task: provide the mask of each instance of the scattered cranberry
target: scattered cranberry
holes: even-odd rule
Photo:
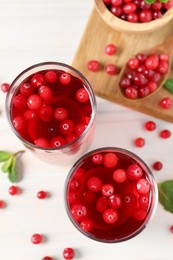
[[[39,199],[43,199],[47,197],[48,193],[47,195],[47,192],[43,191],[39,191],[37,194],[37,198]]]
[[[114,64],[108,64],[107,66],[106,64],[105,70],[108,74],[113,75],[115,75],[117,73],[118,69]]]
[[[160,161],[158,161],[153,164],[153,168],[158,171],[162,169],[163,165]]]
[[[91,60],[87,63],[87,67],[89,71],[95,72],[99,70],[101,66],[100,67],[100,63],[96,60]]]
[[[162,130],[159,134],[160,137],[166,139],[170,137],[171,135],[171,134],[170,130],[164,129],[166,130]]]
[[[173,232],[173,225],[171,225],[169,229],[172,234]]]
[[[8,92],[8,91],[10,87],[11,86],[7,83],[2,83],[1,86],[1,90],[4,92]]]
[[[43,260],[53,260],[53,258],[48,256],[46,256],[41,259]]]
[[[115,223],[118,219],[118,213],[116,209],[108,208],[103,212],[103,218],[105,222],[111,224]]]
[[[141,137],[137,138],[136,138],[134,142],[135,146],[138,147],[143,147],[145,144],[145,139]]]
[[[18,187],[13,185],[13,186],[10,187],[9,190],[8,190],[10,195],[15,195],[19,193],[19,188]]]
[[[114,55],[115,54],[117,49],[115,45],[113,44],[108,44],[105,48],[105,53],[108,55]]]
[[[75,253],[73,248],[65,248],[63,252],[63,255],[64,259],[69,260],[73,259],[75,257]]]
[[[39,234],[33,234],[31,238],[31,242],[34,244],[39,244],[43,242],[43,236]]]
[[[160,102],[160,106],[165,109],[170,109],[172,106],[172,100],[170,98],[167,97],[163,98]]]
[[[147,121],[145,124],[145,129],[149,131],[152,131],[156,129],[156,123],[153,121]]]
[[[2,200],[0,200],[0,208],[4,208],[5,206],[5,202]]]

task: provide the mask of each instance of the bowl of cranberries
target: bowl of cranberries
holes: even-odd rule
[[[50,163],[65,164],[73,162],[87,150],[93,138],[95,123],[96,105],[95,96],[89,83],[81,73],[72,67],[63,63],[53,62],[47,62],[34,65],[28,68],[20,74],[16,78],[12,83],[6,98],[6,109],[8,120],[13,131],[26,147],[41,159]]]
[[[127,98],[133,100],[144,98],[150,96],[160,89],[167,77],[169,70],[169,55],[159,51],[156,55],[156,48],[154,54],[153,52],[147,53],[139,53],[133,57],[130,58],[122,69],[122,70],[119,76],[119,86],[122,94]]]
[[[111,26],[111,27],[120,31],[131,32],[147,32],[155,30],[160,28],[168,23],[172,19],[173,15],[173,0],[170,0],[163,2],[159,0],[152,1],[146,0],[95,0],[96,8],[101,16],[105,22]]]
[[[105,147],[91,151],[78,160],[71,169],[67,177],[65,187],[65,201],[67,213],[71,221],[78,230],[89,238],[102,242],[111,243],[125,241],[139,234],[146,226],[153,215],[156,209],[158,197],[157,185],[150,170],[142,159],[128,150],[114,147]]]

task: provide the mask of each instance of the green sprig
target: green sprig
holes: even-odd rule
[[[165,181],[158,184],[159,198],[159,202],[161,203],[165,210],[169,211],[169,212],[173,213],[173,180],[167,180],[169,181]]]
[[[146,0],[144,1],[148,4],[152,4],[156,2],[158,0]],[[164,3],[168,2],[168,0],[159,0],[159,2]]]
[[[11,182],[15,182],[17,181],[17,177],[16,160],[18,155],[24,152],[25,151],[21,150],[16,153],[11,153],[4,151],[0,151],[0,162],[4,162],[3,163],[1,167],[1,171],[8,174],[8,177]]]
[[[170,92],[173,93],[173,79],[170,79],[166,80],[166,81],[163,86]]]

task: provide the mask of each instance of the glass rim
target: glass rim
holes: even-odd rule
[[[96,116],[96,106],[97,108],[96,102],[96,98],[93,90],[89,82],[83,74],[78,70],[72,66],[65,63],[53,61],[47,61],[45,62],[41,62],[28,67],[17,75],[15,79],[11,82],[10,88],[6,96],[5,104],[5,108],[8,121],[12,130],[19,139],[28,147],[48,152],[51,151],[58,151],[64,150],[70,146],[74,144],[83,138],[87,133],[90,129],[94,122],[94,120]],[[63,68],[63,67],[72,71],[82,79],[84,84],[89,89],[90,93],[89,93],[92,110],[91,117],[90,121],[83,133],[74,140],[69,143],[62,146],[53,148],[54,147],[47,148],[38,146],[24,139],[13,126],[11,118],[11,114],[9,110],[8,101],[10,97],[11,92],[17,81],[26,73],[38,67],[44,66],[48,66],[49,65],[58,66]],[[40,70],[36,71],[39,72],[39,71]]]
[[[77,160],[73,165],[70,170],[66,177],[65,181],[64,194],[65,208],[68,216],[73,225],[77,228],[77,230],[87,237],[98,242],[101,242],[109,244],[124,242],[136,236],[142,232],[146,227],[149,223],[153,217],[156,211],[158,202],[158,188],[154,176],[151,171],[147,164],[145,163],[143,159],[136,154],[128,150],[123,148],[117,147],[107,146],[109,147],[101,147],[88,152]],[[98,238],[87,232],[81,229],[78,224],[72,217],[70,213],[69,206],[68,201],[67,203],[67,198],[68,182],[73,174],[74,171],[79,164],[86,158],[95,153],[105,151],[107,150],[117,152],[130,156],[145,167],[147,171],[146,174],[150,177],[149,179],[153,186],[151,196],[152,196],[149,209],[148,210],[147,216],[146,218],[140,227],[131,234],[119,239],[109,240]],[[153,205],[152,207],[152,203],[153,201]]]

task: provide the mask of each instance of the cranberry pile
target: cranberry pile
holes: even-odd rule
[[[151,203],[152,184],[148,178],[146,173],[142,167],[135,160],[124,154],[110,150],[106,151],[96,151],[83,160],[73,172],[69,180],[67,188],[67,201],[69,213],[79,229],[91,235],[91,237],[101,240],[114,241],[122,238],[135,232],[143,223],[148,214]]]
[[[157,1],[152,4],[148,4],[143,0],[103,0],[103,1],[106,6],[110,11],[112,14],[122,19],[132,23],[144,23],[149,22],[155,19],[157,19],[163,16],[166,11],[172,7],[173,7],[173,0],[170,0],[166,3],[162,3],[159,1]]]
[[[150,54],[148,55],[141,53],[134,57],[130,58],[127,63],[127,67],[125,73],[120,81],[120,86],[122,91],[127,98],[132,99],[142,98],[147,96],[153,92],[158,88],[159,84],[165,75],[168,73],[169,69],[169,58],[167,54],[159,54],[161,55],[154,54]]]
[[[86,87],[80,79],[70,74],[60,70],[44,70],[46,71],[41,71],[30,76],[18,86],[18,90],[13,97],[12,101],[11,112],[12,122],[17,132],[27,141],[41,147],[48,148],[56,148],[60,146],[63,146],[73,141],[81,135],[85,130],[90,121],[92,110],[89,93]]]

